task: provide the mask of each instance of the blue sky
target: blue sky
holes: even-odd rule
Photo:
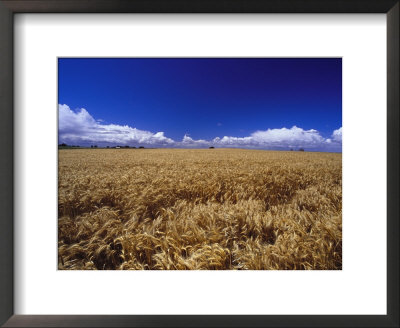
[[[342,62],[340,58],[138,58],[81,59],[77,58],[60,58],[58,63],[59,117],[59,141],[71,144],[87,145],[91,144],[106,145],[122,144],[161,147],[205,147],[210,146],[273,149],[302,148],[321,151],[341,151],[342,103]]]

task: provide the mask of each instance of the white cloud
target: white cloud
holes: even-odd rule
[[[175,147],[184,147],[188,148],[192,147],[195,148],[206,147],[210,145],[210,142],[202,139],[195,140],[190,137],[189,135],[185,134],[181,142],[175,142]]]
[[[213,145],[220,146],[259,148],[268,149],[286,149],[291,148],[295,149],[300,148],[304,148],[310,150],[328,150],[338,151],[341,146],[337,143],[333,145],[331,144],[331,140],[323,138],[318,131],[313,129],[307,130],[294,126],[292,128],[270,129],[263,131],[257,131],[253,133],[248,137],[241,138],[225,136],[222,138],[215,138],[213,141]]]
[[[96,120],[83,108],[76,111],[71,110],[68,105],[59,105],[59,141],[69,144],[85,145],[92,144],[97,144],[100,146],[110,144],[115,145],[119,144],[121,145],[157,147],[203,148],[212,146],[217,147],[247,148],[262,149],[293,149],[304,148],[305,150],[328,151],[341,151],[342,143],[342,128],[333,131],[331,138],[324,139],[318,131],[313,129],[307,130],[294,126],[292,128],[270,129],[262,131],[256,131],[249,136],[243,137],[225,136],[221,138],[217,137],[209,141],[201,139],[195,140],[186,133],[181,141],[175,141],[165,136],[163,132],[154,133],[131,127],[127,125],[123,126],[114,124],[103,124],[101,120]]]
[[[307,130],[294,126],[290,129],[285,128],[277,129],[269,129],[266,131],[258,131],[252,134],[251,137],[260,144],[275,146],[288,147],[314,147],[319,145],[324,142],[324,138],[320,135],[318,131],[313,129]]]
[[[154,133],[134,128],[127,125],[123,126],[114,124],[103,124],[92,117],[86,109],[82,108],[75,112],[70,109],[68,105],[59,105],[59,141],[71,144],[96,144],[103,145],[107,144],[136,145],[161,146],[165,146],[173,144],[173,140],[164,136],[164,132],[160,132]]]
[[[341,143],[342,141],[342,127],[341,127],[338,129],[333,131],[332,136],[332,138],[333,140]]]
[[[232,147],[255,146],[258,144],[250,137],[240,137],[224,136],[222,139],[218,137],[214,138],[212,141],[213,144],[217,146],[224,146],[228,147],[230,146]]]
[[[181,142],[175,143],[175,147],[206,147],[210,146],[219,147],[245,148],[264,149],[295,149],[303,148],[307,150],[324,151],[341,151],[341,140],[338,139],[337,135],[341,128],[334,132],[336,138],[323,138],[316,129],[304,130],[294,125],[292,128],[270,129],[263,131],[257,131],[246,137],[223,136],[223,138],[217,137],[210,141],[202,140],[194,140],[186,134]]]

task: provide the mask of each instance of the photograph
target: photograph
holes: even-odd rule
[[[97,58],[59,57],[57,61],[58,115],[58,206],[58,270],[342,270],[342,57],[269,58],[263,57],[201,57]]]

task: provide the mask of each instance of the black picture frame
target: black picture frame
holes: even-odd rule
[[[154,327],[158,326],[195,327],[202,326],[265,327],[399,327],[399,158],[399,0],[213,0],[29,0],[0,0],[0,202],[0,323],[6,327]],[[289,316],[275,315],[238,316],[220,315],[197,315],[193,316],[183,315],[120,315],[114,316],[90,315],[14,315],[13,228],[14,139],[13,118],[13,18],[15,13],[385,13],[387,17],[387,315],[293,315]]]

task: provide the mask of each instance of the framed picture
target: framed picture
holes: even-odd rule
[[[398,326],[399,291],[398,287],[399,151],[399,1],[280,1],[249,2],[151,1],[4,1],[0,1],[1,129],[1,239],[0,322],[5,326],[199,326]]]

